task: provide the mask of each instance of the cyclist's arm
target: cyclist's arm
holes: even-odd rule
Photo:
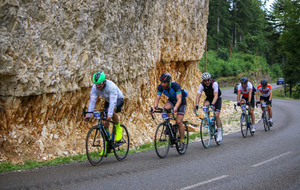
[[[253,89],[251,89],[253,88],[249,89],[249,97],[248,101],[251,102],[251,100],[253,97],[252,98],[252,93]]]
[[[88,112],[93,112],[97,101],[98,95],[96,91],[96,89],[93,85],[90,95],[90,100],[88,110]],[[87,114],[88,117],[91,117],[92,114]]]
[[[200,83],[197,94],[196,99],[196,105],[199,105],[200,99],[202,95],[202,93],[204,89],[203,85]]]
[[[218,92],[214,92],[214,97],[212,103],[212,104],[216,104],[218,97]]]
[[[270,91],[270,94],[269,101],[273,100],[272,99],[272,91]]]
[[[215,104],[217,102],[218,96],[218,89],[219,91],[218,83],[216,82],[214,82],[212,86],[214,91],[214,97],[212,103],[213,104]]]
[[[237,101],[238,102],[240,102],[241,90],[238,90]]]
[[[259,91],[257,89],[256,94],[256,100],[258,101],[259,100],[258,95],[259,95]]]
[[[196,105],[199,105],[200,99],[202,95],[202,94],[197,93],[196,100]]]
[[[112,117],[114,112],[114,108],[116,107],[118,95],[118,91],[116,87],[110,87],[109,92],[109,104],[108,111],[107,115],[110,117]]]
[[[177,94],[176,97],[177,101],[174,107],[174,109],[176,109],[177,110],[181,104],[182,100],[182,94]]]
[[[157,94],[154,102],[154,110],[158,105],[159,101],[161,97],[162,96]]]

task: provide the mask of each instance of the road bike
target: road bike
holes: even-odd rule
[[[155,113],[162,113],[162,117],[164,120],[163,122],[159,124],[156,130],[155,137],[154,146],[155,144],[155,150],[159,158],[165,158],[167,155],[169,151],[170,147],[173,148],[175,144],[176,149],[180,155],[184,154],[187,150],[189,141],[189,135],[188,128],[186,124],[186,122],[183,122],[185,130],[184,131],[184,147],[182,150],[179,148],[180,140],[179,128],[176,123],[173,126],[171,122],[170,124],[170,120],[175,120],[173,108],[172,110],[168,110],[164,108],[156,108]],[[152,110],[150,111],[151,115],[154,121],[155,118],[154,118]],[[172,113],[172,117],[168,117],[168,113]]]
[[[202,144],[206,149],[210,147],[212,137],[213,138],[214,138],[217,145],[221,145],[222,144],[223,136],[223,128],[221,123],[221,131],[222,139],[221,141],[217,141],[218,133],[218,127],[216,130],[215,125],[215,112],[213,108],[212,110],[212,106],[204,106],[202,107],[198,107],[203,110],[205,114],[205,117],[202,119],[200,127],[200,132],[201,140]],[[196,109],[194,109],[195,114],[198,116],[199,116]],[[213,114],[213,115],[210,119],[210,112],[214,113]]]
[[[266,102],[258,102],[256,104],[256,108],[258,103],[259,104],[261,103],[261,105],[263,109],[262,117],[264,126],[264,130],[266,131],[270,130],[270,125],[271,127],[269,120],[269,115],[268,111],[267,104]]]
[[[116,122],[106,120],[107,113],[103,111],[86,112],[84,108],[83,115],[89,114],[93,114],[94,118],[98,120],[98,124],[92,127],[88,132],[86,139],[86,151],[87,157],[90,163],[95,166],[100,164],[104,156],[107,157],[108,154],[113,150],[116,159],[120,161],[125,159],[129,151],[129,135],[126,127],[122,124],[120,125],[122,129],[122,139],[118,141],[115,140],[116,134]],[[105,128],[101,120],[107,121],[113,125],[112,131],[111,135]]]
[[[250,109],[250,105],[246,105],[246,103],[241,103],[240,106],[242,111],[240,119],[240,124],[242,136],[245,138],[246,138],[249,130],[250,133],[252,137],[254,134],[254,132],[252,132],[251,127],[252,125],[251,120]],[[237,112],[236,105],[236,104],[234,104],[234,108]]]

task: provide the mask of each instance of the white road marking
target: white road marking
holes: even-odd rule
[[[288,152],[287,152],[278,156],[276,156],[270,159],[259,163],[254,165],[252,165],[252,167],[256,167],[269,162],[281,157],[287,155],[291,153],[291,151],[290,151]]]
[[[194,188],[208,183],[218,180],[228,177],[228,175],[225,175],[215,178],[205,181],[199,183],[189,186],[179,189],[181,190],[186,190]]]

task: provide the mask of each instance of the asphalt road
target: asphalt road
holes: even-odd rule
[[[223,189],[228,189],[232,190],[239,189],[285,189],[300,189],[300,140],[299,115],[300,101],[280,100],[273,100],[273,117],[274,125],[271,129],[271,131],[265,132],[261,123],[257,124],[255,136],[251,137],[243,138],[240,132],[238,132],[224,136],[223,143],[220,147],[214,144],[208,149],[204,149],[201,142],[195,142],[190,144],[185,155],[179,155],[174,148],[170,149],[168,156],[164,159],[158,158],[154,150],[132,154],[128,156],[126,160],[120,162],[113,158],[105,158],[100,166],[94,167],[87,161],[79,163],[41,168],[18,172],[9,172],[0,174],[0,189],[115,189],[129,189],[133,190],[148,189],[214,189],[218,190]],[[230,97],[235,100],[235,96],[232,89],[223,89],[223,98]]]

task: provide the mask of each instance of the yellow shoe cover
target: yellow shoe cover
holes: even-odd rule
[[[120,141],[122,138],[122,127],[121,127],[119,122],[116,126],[116,135],[115,139],[116,141]]]
[[[106,155],[108,147],[107,146],[107,141],[105,141],[105,155]],[[100,153],[100,156],[104,155],[103,154],[104,147]]]

